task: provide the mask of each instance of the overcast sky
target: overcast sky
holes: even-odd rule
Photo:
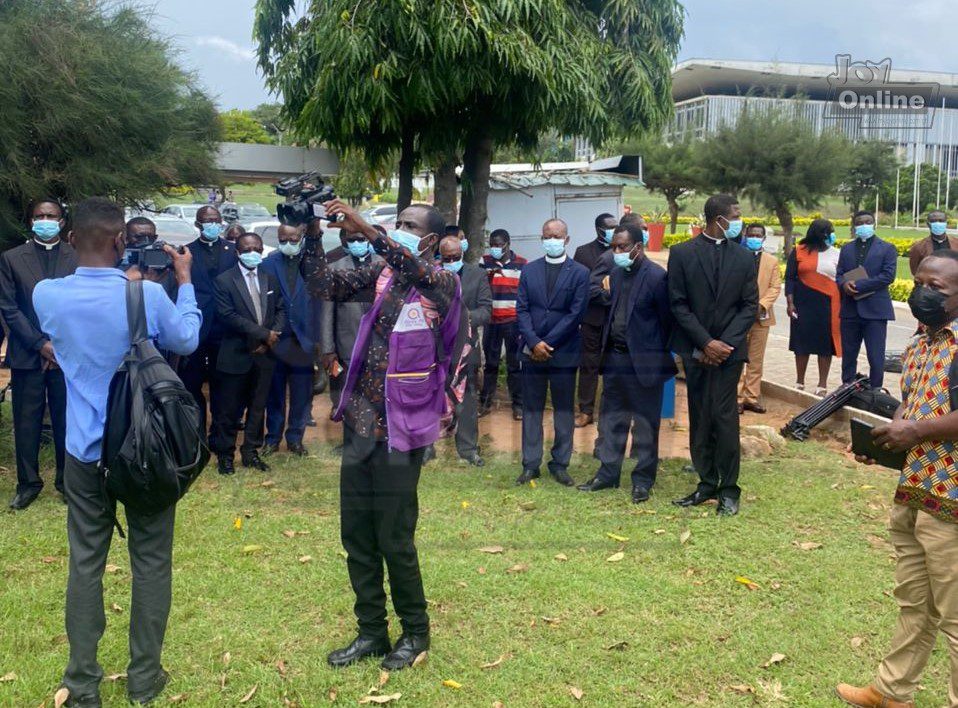
[[[954,0],[803,0],[794,3],[781,0],[686,0],[686,33],[679,59],[696,58],[795,61],[832,64],[836,53],[851,53],[853,60],[879,60],[891,56],[894,68],[954,72],[958,72],[958,42],[954,42]],[[222,109],[250,108],[270,99],[255,63],[252,30],[254,0],[155,0],[155,21],[159,30],[177,43],[181,65],[195,72]]]

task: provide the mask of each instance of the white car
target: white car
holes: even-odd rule
[[[162,209],[160,213],[168,215],[185,221],[191,224],[195,222],[197,212],[200,208],[210,205],[203,203],[194,203],[190,204],[171,204]]]
[[[267,255],[278,247],[278,229],[281,223],[277,221],[264,222],[254,222],[250,224],[248,230],[260,235],[264,243],[264,255]],[[340,235],[340,230],[337,228],[326,228],[323,233],[323,247],[326,252],[341,246]]]
[[[199,231],[192,223],[188,223],[183,219],[168,215],[162,214],[149,215],[143,214],[155,224],[158,238],[174,246],[185,245],[197,239],[199,235]]]
[[[398,213],[396,204],[381,204],[361,212],[362,218],[368,223],[372,225],[378,225],[390,228],[394,227]]]

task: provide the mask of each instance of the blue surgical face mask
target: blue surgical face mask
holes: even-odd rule
[[[262,261],[262,253],[254,251],[239,254],[239,259],[243,266],[251,270],[258,267]]]
[[[561,257],[565,252],[565,240],[557,238],[548,238],[542,240],[542,246],[547,256],[554,258]]]
[[[412,255],[416,256],[420,255],[420,244],[422,239],[414,234],[401,230],[397,229],[389,232],[389,238],[412,253]]]
[[[223,224],[219,222],[210,222],[206,223],[203,223],[201,233],[203,238],[208,241],[215,241],[220,237],[224,230]]]
[[[628,268],[633,264],[633,260],[630,252],[620,253],[613,253],[613,258],[615,265],[621,268]]]
[[[726,239],[734,239],[738,237],[742,230],[743,226],[743,221],[740,219],[727,220],[728,227],[722,230]]]
[[[930,222],[930,229],[932,235],[939,236],[945,235],[947,228],[947,222]]]
[[[464,263],[461,257],[458,261],[452,262],[443,262],[442,267],[446,270],[453,273],[458,273],[462,268]]]
[[[602,238],[606,245],[610,245],[612,241],[614,234],[614,229],[604,229]]]
[[[58,237],[60,230],[60,225],[58,221],[42,219],[33,221],[32,226],[32,231],[36,237],[42,241],[47,242],[51,241]]]
[[[468,250],[469,246],[469,242],[466,238],[462,238],[460,241],[462,253],[465,254]]]
[[[362,240],[364,241],[347,241],[347,249],[352,256],[360,259],[365,257],[368,255],[370,246],[368,241]]]
[[[855,226],[854,230],[856,237],[864,241],[873,237],[875,232],[875,227],[871,224],[863,224]]]
[[[504,254],[504,249],[501,247],[489,247],[489,254],[493,259],[497,260],[501,260]]]
[[[293,257],[297,255],[301,252],[303,245],[303,241],[302,240],[295,242],[284,242],[278,245],[278,250],[285,256]]]
[[[745,245],[750,251],[757,252],[762,250],[764,245],[764,239],[760,237],[747,237],[745,240]]]
[[[834,232],[830,233],[826,240],[826,243],[830,246],[834,246],[836,242],[836,235]]]
[[[647,246],[648,245],[649,237],[649,233],[647,229],[642,229],[643,239],[643,246]]]

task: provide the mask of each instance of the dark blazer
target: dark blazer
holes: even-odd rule
[[[597,238],[579,247],[575,250],[574,260],[587,268],[592,274],[610,252],[610,248],[601,243]],[[600,300],[591,299],[582,323],[600,327],[604,325],[607,309]]]
[[[854,239],[841,248],[837,268],[836,277],[841,293],[841,302],[840,317],[850,319],[858,318],[866,320],[894,320],[895,316],[888,287],[894,281],[897,271],[897,249],[891,244],[874,235],[862,265],[870,277],[856,281],[856,287],[860,293],[874,293],[868,297],[857,300],[845,294],[841,284],[843,274],[855,270],[857,261]]]
[[[626,338],[636,377],[641,385],[648,387],[663,383],[674,376],[677,370],[669,345],[673,324],[669,301],[667,271],[644,257],[637,266],[629,296]],[[609,305],[608,315],[602,332],[602,346],[605,351],[610,335],[613,317],[619,302],[626,273],[624,269],[616,267],[610,274],[610,291],[605,291]]]
[[[202,322],[199,338],[200,343],[210,340],[218,341],[222,336],[222,326],[218,321],[215,282],[218,276],[232,268],[235,268],[238,261],[234,244],[222,238],[208,246],[198,239],[186,245],[193,257],[191,272],[191,278],[198,306],[202,314]],[[205,253],[208,248],[214,248],[218,254],[213,271],[207,271],[205,264]]]
[[[257,324],[252,300],[243,274],[238,265],[217,277],[215,283],[216,310],[224,328],[217,361],[217,370],[225,373],[242,374],[248,372],[254,363],[253,351],[267,339],[270,331],[283,332],[287,327],[287,318],[284,300],[274,276],[260,266],[257,271],[264,325]]]
[[[520,351],[533,348],[542,340],[554,348],[551,363],[560,366],[579,366],[581,339],[579,329],[589,302],[589,269],[568,257],[563,264],[551,296],[547,296],[546,262],[543,257],[526,264],[523,268],[517,292],[517,321]]]
[[[467,364],[472,365],[478,365],[480,360],[480,349],[478,345],[478,330],[488,324],[491,318],[492,306],[492,294],[487,272],[477,264],[465,263],[459,273],[461,288],[462,304],[468,311],[472,337],[470,343],[472,348]]]
[[[38,319],[34,310],[32,298],[34,288],[44,277],[41,263],[36,252],[37,246],[31,241],[0,254],[0,311],[9,331],[6,359],[8,365],[14,369],[40,369],[42,364],[39,350],[48,339],[40,330]],[[64,277],[73,273],[78,265],[75,250],[62,239],[57,249],[57,256],[53,274],[54,278]]]
[[[712,339],[720,340],[735,349],[726,362],[747,361],[747,335],[756,318],[758,303],[758,293],[754,257],[750,251],[730,242],[720,247],[726,249],[719,281],[715,283],[715,277],[710,250],[716,248],[703,234],[690,240],[673,246],[669,249],[668,270],[668,286],[670,305],[675,322],[671,340],[671,349],[685,357],[691,357],[695,350],[701,350]]]
[[[275,251],[266,257],[260,267],[273,275],[280,288],[287,314],[288,326],[284,329],[281,342],[290,342],[294,333],[301,348],[312,355],[319,340],[320,331],[321,303],[319,299],[311,296],[307,291],[304,280],[301,274],[297,276],[294,289],[290,291],[286,270],[285,256],[280,251]],[[281,349],[277,348],[277,356],[281,355]]]
[[[348,364],[351,356],[362,317],[371,309],[375,296],[375,287],[373,286],[357,293],[346,302],[334,302],[330,300],[321,300],[321,321],[320,354],[336,353],[341,362]],[[357,270],[357,261],[350,255],[333,263],[327,262],[330,271]],[[383,260],[376,254],[371,254],[370,259],[360,262],[359,267]]]

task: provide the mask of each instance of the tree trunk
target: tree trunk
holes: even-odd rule
[[[458,224],[458,211],[457,206],[458,194],[456,172],[456,167],[459,161],[455,152],[450,151],[441,158],[434,167],[434,188],[435,192],[434,205],[442,215],[447,224]]]
[[[412,203],[413,175],[415,163],[415,135],[411,128],[406,128],[403,132],[401,146],[401,151],[398,171],[399,179],[397,202],[397,214],[408,207]]]
[[[673,236],[677,230],[677,222],[679,214],[679,206],[675,197],[666,195],[670,217],[670,232]]]
[[[469,240],[469,260],[474,261],[482,251],[487,214],[490,169],[494,148],[494,141],[492,137],[481,133],[472,133],[467,138],[463,157],[462,192],[459,224]]]
[[[784,237],[784,252],[786,256],[791,253],[793,246],[793,221],[791,212],[787,205],[780,205],[775,208],[775,212],[778,217],[780,225],[783,231]]]

